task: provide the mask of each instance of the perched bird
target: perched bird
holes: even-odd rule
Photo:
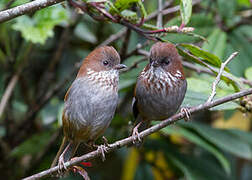
[[[62,117],[64,137],[59,150],[51,166],[52,168],[58,164],[60,170],[66,169],[64,163],[73,157],[81,141],[88,144],[93,144],[96,139],[103,134],[110,124],[115,112],[118,100],[118,93],[119,71],[127,66],[120,64],[120,57],[116,50],[113,47],[105,46],[96,49],[93,51],[85,58],[76,78],[67,92],[65,96],[65,103]],[[103,151],[102,146],[98,146],[99,150]]]
[[[166,119],[176,113],[180,106],[184,98],[186,91],[187,87],[187,83],[183,71],[181,59],[174,45],[169,43],[157,42],[151,47],[150,54],[149,63],[143,70],[139,75],[137,81],[133,101],[133,112],[137,124],[133,130],[132,136],[134,137],[134,143],[142,141],[138,132],[142,131],[150,126],[151,120],[162,120]]]

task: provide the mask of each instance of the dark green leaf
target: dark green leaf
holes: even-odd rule
[[[223,59],[226,47],[226,40],[227,38],[226,33],[217,28],[210,34],[211,35],[207,38],[208,42],[204,42],[202,49],[211,53],[217,56],[221,59]]]
[[[215,55],[203,50],[200,48],[194,45],[190,44],[183,44],[183,43],[179,45],[185,48],[190,51],[193,55],[201,58],[205,61],[212,65],[217,66],[215,67],[220,67],[221,65],[221,60],[216,56]]]
[[[226,173],[230,174],[231,168],[230,170],[230,165],[228,161],[222,153],[214,146],[193,132],[188,130],[188,129],[178,126],[170,126],[163,128],[161,131],[166,134],[177,134],[196,144],[213,154],[219,161],[222,166],[226,172]]]
[[[197,123],[181,123],[183,126],[192,128],[209,141],[218,147],[237,156],[247,159],[251,159],[252,157],[252,152],[250,147],[246,142],[242,141],[241,140],[240,138],[231,133],[226,130],[223,130],[210,127],[209,126]]]

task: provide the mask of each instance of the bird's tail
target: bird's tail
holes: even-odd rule
[[[71,159],[74,155],[80,143],[68,141],[66,138],[67,137],[64,137],[61,144],[60,148],[56,155],[56,156],[53,161],[51,165],[51,168],[57,165],[59,160],[60,155],[63,153],[66,148],[67,148],[67,149],[64,154],[64,162],[65,162]]]

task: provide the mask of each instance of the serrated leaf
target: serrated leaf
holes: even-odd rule
[[[226,173],[230,174],[231,168],[230,170],[230,165],[228,161],[222,153],[214,146],[193,132],[188,130],[188,129],[178,126],[170,126],[163,128],[161,131],[166,134],[177,134],[181,136],[203,148],[213,154],[219,161]]]
[[[192,0],[180,0],[180,12],[182,20],[182,24],[186,25],[190,20],[190,19],[192,12]]]
[[[68,16],[67,12],[63,7],[59,6],[52,6],[47,8],[36,12],[32,18],[26,15],[19,17],[16,19],[16,23],[12,25],[13,29],[14,29],[21,32],[22,36],[25,40],[30,41],[33,43],[37,43],[44,44],[47,39],[48,38],[53,36],[53,28],[57,25],[67,20]]]

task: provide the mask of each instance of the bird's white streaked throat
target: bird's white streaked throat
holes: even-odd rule
[[[119,72],[116,70],[112,69],[108,71],[100,71],[98,72],[93,70],[89,68],[87,70],[87,75],[88,79],[93,85],[97,85],[98,87],[103,89],[106,90],[112,90],[117,91],[118,89],[119,76]]]

